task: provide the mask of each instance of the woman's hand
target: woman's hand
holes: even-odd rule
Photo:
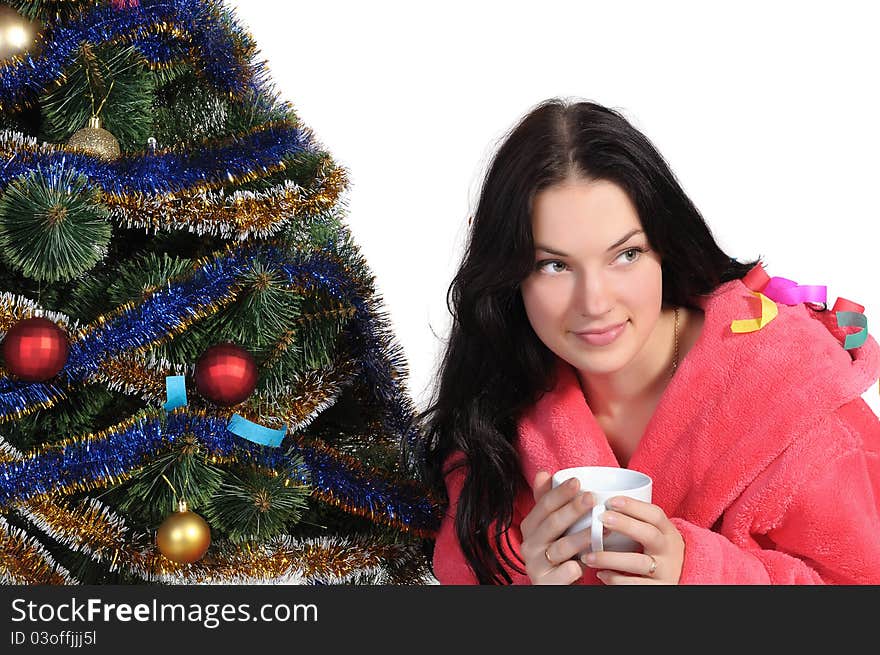
[[[679,584],[684,556],[684,541],[681,534],[659,506],[627,497],[615,496],[605,503],[609,510],[602,514],[603,526],[607,529],[625,534],[643,545],[643,553],[628,553],[607,551],[587,554],[582,559],[589,567],[599,569],[597,576],[607,585],[648,584]]]
[[[584,574],[584,568],[575,557],[590,546],[590,530],[582,530],[568,536],[561,536],[575,521],[591,511],[594,504],[592,493],[580,493],[578,480],[572,479],[554,489],[551,483],[551,474],[540,470],[536,475],[533,486],[533,494],[536,504],[520,524],[523,540],[520,548],[529,578],[533,584],[572,584]]]

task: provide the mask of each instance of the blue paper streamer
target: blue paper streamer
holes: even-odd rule
[[[273,447],[278,447],[282,442],[287,430],[286,424],[282,429],[272,429],[253,422],[237,414],[233,414],[227,426],[229,431],[243,438],[258,444]]]
[[[166,376],[166,387],[167,401],[163,406],[165,410],[169,412],[179,407],[187,406],[187,398],[185,382],[185,376]]]

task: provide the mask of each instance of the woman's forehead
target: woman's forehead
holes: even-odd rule
[[[605,229],[617,233],[640,225],[636,209],[627,195],[620,187],[611,182],[600,180],[590,182],[568,183],[553,186],[542,190],[535,197],[531,214],[533,229],[560,229],[569,230],[579,225],[585,225],[594,231]]]

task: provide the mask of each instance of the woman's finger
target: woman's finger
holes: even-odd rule
[[[606,585],[655,585],[668,584],[661,581],[641,576],[635,576],[622,573],[611,570],[604,570],[597,572],[597,577]]]
[[[617,496],[609,499],[605,505],[610,509],[625,514],[641,521],[656,526],[662,533],[667,533],[671,531],[675,531],[675,527],[669,520],[662,508],[654,504],[624,496]]]
[[[615,511],[609,510],[600,515],[600,519],[604,527],[614,532],[618,532],[627,536],[639,543],[647,550],[654,551],[662,547],[664,536],[657,526]]]
[[[560,507],[547,515],[541,523],[536,526],[532,534],[536,542],[549,544],[563,538],[563,534],[579,519],[588,514],[595,504],[593,494],[589,492],[581,493],[574,492],[578,494]],[[578,551],[574,551],[568,555],[572,556]]]
[[[536,500],[536,504],[519,526],[524,536],[531,534],[546,521],[551,514],[562,507],[578,494],[579,484],[578,479],[572,479],[557,487],[544,491]],[[535,479],[536,484],[540,483],[542,490],[548,485],[538,473]],[[559,534],[546,539],[546,544],[556,538]],[[537,495],[538,491],[532,492]]]
[[[553,542],[547,547],[545,559],[549,558],[554,564],[574,558],[578,558],[579,554],[589,550],[591,541],[591,533],[590,529],[584,529],[562,537]]]
[[[581,559],[588,567],[601,570],[610,569],[619,572],[649,577],[654,560],[650,555],[642,553],[603,551],[585,554]]]
[[[536,503],[540,500],[540,498],[552,488],[552,477],[550,473],[545,471],[537,471],[533,484],[533,497]]]
[[[543,574],[539,575],[537,579],[532,580],[533,584],[552,585],[571,585],[583,575],[583,569],[577,560],[567,560],[556,566],[548,568]]]

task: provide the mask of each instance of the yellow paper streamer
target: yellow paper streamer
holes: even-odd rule
[[[730,325],[732,333],[745,333],[757,331],[764,327],[777,317],[778,313],[778,305],[760,292],[751,291],[752,294],[758,297],[761,301],[761,316],[758,318],[735,320]]]

